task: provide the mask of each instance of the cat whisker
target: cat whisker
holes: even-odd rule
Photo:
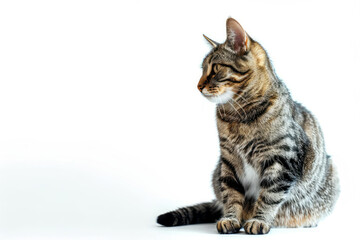
[[[224,104],[221,104],[223,110],[224,116],[225,114],[225,109],[223,105]]]
[[[244,112],[246,119],[247,117],[247,116],[246,112],[240,104],[232,99],[229,99],[238,105],[240,109]]]
[[[221,117],[222,118],[223,118],[223,114],[222,116],[220,108],[217,107],[217,111],[218,110]],[[220,100],[218,96],[215,97],[219,100]],[[218,105],[219,105],[219,104],[218,103]],[[223,107],[223,106],[222,105],[222,107]]]
[[[250,103],[244,99],[245,103],[243,104],[241,104],[233,99],[230,99],[237,104],[239,106],[243,108],[243,106],[247,105],[248,104]],[[241,96],[240,95],[240,97],[241,97]]]
[[[249,103],[244,97],[239,94],[235,93],[233,94],[241,98],[245,103]]]
[[[221,106],[223,110],[224,116],[225,114],[225,109],[222,103]]]
[[[235,110],[240,117],[241,117],[241,114],[239,113],[231,102],[232,101],[227,102],[231,105],[234,110],[234,112]],[[230,100],[232,100],[231,98]]]

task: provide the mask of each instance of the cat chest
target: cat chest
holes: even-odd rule
[[[245,191],[245,195],[248,199],[249,198],[257,199],[259,193],[260,187],[260,176],[254,167],[245,161],[242,162],[243,169],[240,170],[238,175],[239,179],[244,187]]]
[[[260,178],[261,178],[259,173],[256,169],[246,158],[246,154],[242,151],[244,149],[239,145],[234,145],[233,148],[232,156],[229,156],[232,161],[236,161],[235,165],[233,166],[237,166],[236,171],[237,176],[243,186],[245,190],[245,196],[248,198],[257,199],[260,189]]]
[[[250,130],[240,129],[238,125],[234,126],[230,125],[220,125],[218,131],[219,129],[220,145],[221,151],[223,156],[237,162],[233,166],[237,166],[236,173],[238,178],[243,186],[245,190],[245,197],[250,198],[257,199],[259,193],[260,187],[260,175],[254,166],[249,162],[247,158],[249,157],[247,152],[246,147],[251,140],[245,138],[253,135]],[[247,133],[246,135],[243,133]]]

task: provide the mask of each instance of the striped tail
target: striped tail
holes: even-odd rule
[[[219,219],[222,215],[222,207],[215,201],[212,202],[207,202],[183,208],[160,215],[157,219],[157,223],[166,226],[176,226],[192,224],[201,223],[210,223],[214,222]]]

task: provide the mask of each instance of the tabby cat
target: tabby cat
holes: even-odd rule
[[[219,44],[205,36],[213,48],[203,61],[203,74],[198,84],[198,89],[209,100],[217,104],[217,119],[221,156],[213,175],[213,184],[216,200],[180,209],[160,215],[157,219],[158,223],[167,226],[174,226],[198,223],[217,222],[216,226],[219,233],[236,233],[243,227],[247,234],[267,234],[271,227],[310,227],[317,226],[318,222],[332,210],[339,194],[339,184],[336,172],[331,159],[325,152],[324,139],[318,122],[308,110],[292,99],[288,90],[282,81],[275,74],[266,52],[261,45],[250,37],[236,20],[229,18],[226,23],[227,37],[225,43]]]

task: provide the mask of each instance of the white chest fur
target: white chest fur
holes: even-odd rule
[[[253,167],[244,161],[244,173],[241,178],[242,183],[245,189],[245,196],[250,198],[254,198],[257,199],[259,193],[260,185],[260,180],[259,175]]]

